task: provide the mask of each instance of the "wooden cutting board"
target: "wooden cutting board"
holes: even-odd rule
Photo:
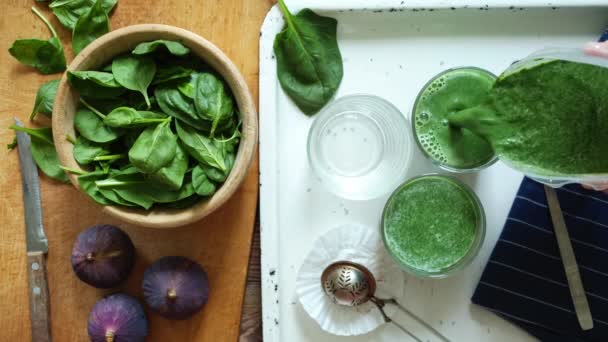
[[[148,311],[150,324],[149,341],[235,341],[237,337],[258,194],[258,170],[257,161],[239,192],[216,213],[198,223],[186,227],[162,231],[127,225],[101,214],[101,209],[72,187],[41,176],[42,205],[45,228],[49,240],[48,273],[51,301],[52,336],[54,341],[87,341],[87,320],[90,309],[99,298],[112,291],[97,290],[79,281],[73,273],[70,264],[71,249],[77,234],[91,224],[110,223],[122,227],[131,237],[138,251],[136,266],[122,290],[141,299],[141,283],[145,267],[159,257],[166,255],[183,255],[196,260],[208,271],[212,295],[203,311],[187,321],[168,321]],[[61,26],[45,5],[31,0],[2,0],[0,6],[0,116],[0,137],[2,160],[0,164],[0,310],[0,341],[30,341],[30,326],[26,271],[26,257],[22,196],[17,152],[7,152],[3,145],[12,141],[14,133],[7,129],[14,115],[26,123],[33,106],[37,89],[44,81],[57,78],[61,75],[42,76],[32,69],[21,65],[8,54],[7,50],[16,38],[49,38],[50,34],[42,22],[31,13],[30,6],[37,6],[52,22],[62,39],[68,60],[72,59],[70,32]],[[208,39],[220,47],[234,62],[243,74],[255,99],[258,99],[258,51],[259,29],[266,13],[272,4],[270,0],[120,0],[111,18],[112,29],[139,23],[163,23],[188,29]],[[51,123],[42,117],[35,122],[45,126]]]

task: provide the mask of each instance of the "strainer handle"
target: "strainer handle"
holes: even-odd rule
[[[437,330],[418,316],[406,308],[394,299],[390,298],[392,299],[378,299],[378,302],[379,301],[396,305],[401,310],[419,323],[424,326],[431,331],[441,340],[445,342],[452,342],[444,336]]]
[[[391,319],[392,318],[388,317],[383,308],[385,304],[385,301],[372,297],[370,300],[376,305],[380,312],[383,318],[386,323],[391,323],[418,342],[424,342],[414,335],[409,331],[399,324]]]
[[[410,332],[407,330],[402,326],[396,322],[391,320],[391,324],[392,323],[396,326],[401,330],[407,334],[411,337],[418,342],[424,342],[418,338]]]

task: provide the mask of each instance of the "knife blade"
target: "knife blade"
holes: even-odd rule
[[[38,171],[31,152],[31,140],[28,134],[20,131],[16,131],[21,173],[23,193],[27,258],[28,280],[32,341],[37,342],[51,342],[50,327],[50,305],[46,273],[46,255],[48,251],[48,242],[43,228]],[[15,122],[16,126],[24,127],[16,117]]]
[[[22,181],[26,234],[26,246],[28,252],[39,252],[48,253],[48,242],[44,232],[42,221],[42,214],[39,182],[38,171],[30,150],[31,140],[28,134],[23,132],[17,131],[18,150],[20,162]],[[23,125],[19,120],[15,118],[16,125],[23,127]]]
[[[557,241],[571,295],[577,318],[583,331],[592,329],[594,325],[588,302],[573,249],[560,205],[555,190],[545,184],[544,188]]]

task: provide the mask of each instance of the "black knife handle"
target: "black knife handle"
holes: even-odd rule
[[[45,255],[41,252],[27,252],[29,287],[28,287],[30,306],[31,329],[32,337],[32,342],[51,342],[50,323],[50,301],[47,280]]]

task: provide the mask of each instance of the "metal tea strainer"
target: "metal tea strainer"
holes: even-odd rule
[[[321,284],[326,295],[330,297],[333,302],[339,305],[355,307],[370,301],[378,308],[385,322],[392,323],[404,332],[419,342],[424,342],[385,314],[384,307],[387,304],[394,304],[405,313],[431,331],[441,340],[445,342],[450,342],[447,338],[434,328],[400,304],[394,299],[380,299],[375,297],[376,285],[376,280],[372,273],[365,267],[359,264],[347,261],[339,261],[333,263],[326,267],[321,276]]]

